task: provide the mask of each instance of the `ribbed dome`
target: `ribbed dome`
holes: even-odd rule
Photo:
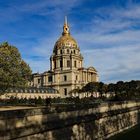
[[[57,40],[54,47],[54,51],[58,51],[56,50],[60,49],[68,48],[73,49],[79,49],[78,46],[78,45],[74,38],[70,35],[68,23],[67,25],[67,20],[66,18],[64,23],[62,36]]]
[[[78,47],[77,43],[73,37],[71,35],[67,34],[68,35],[63,35],[59,38],[55,44],[54,50],[63,48],[64,47],[68,47],[73,48],[77,49],[76,48],[78,49]]]

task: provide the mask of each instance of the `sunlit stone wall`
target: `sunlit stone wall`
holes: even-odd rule
[[[108,103],[101,104],[94,107],[90,106],[86,106],[80,109],[74,108],[67,108],[69,109],[59,107],[45,108],[47,107],[41,108],[24,109],[1,111],[0,114],[0,138],[5,140],[17,138],[23,139],[34,140],[38,139],[43,140],[45,139],[50,140],[85,140],[104,139],[122,131],[131,127],[139,123],[140,117],[139,113],[140,107],[140,102],[131,101],[131,102]]]

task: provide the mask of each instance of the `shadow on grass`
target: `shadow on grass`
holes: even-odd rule
[[[117,134],[117,135],[110,138],[107,140],[139,140],[140,138],[140,124],[136,126],[134,126],[134,127],[119,134]]]

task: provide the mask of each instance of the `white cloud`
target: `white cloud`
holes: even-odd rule
[[[96,21],[94,18],[90,24],[88,23],[91,26],[86,26],[87,30],[88,31],[84,32],[79,31],[74,35],[73,35],[79,43],[81,47],[81,52],[84,56],[85,60],[85,66],[88,66],[93,65],[99,71],[100,79],[105,82],[114,82],[120,80],[124,80],[139,79],[140,77],[139,70],[140,72],[140,67],[139,63],[140,57],[140,42],[139,38],[140,34],[140,30],[138,29],[133,29],[132,27],[136,24],[138,23],[138,19],[140,19],[140,17],[139,17],[135,15],[139,15],[139,9],[138,11],[139,4],[138,6],[134,6],[132,5],[131,7],[118,10],[118,9],[113,8],[111,12],[107,10],[106,9],[106,14],[108,14],[109,18],[105,20],[105,19],[100,18],[96,17]],[[52,52],[55,41],[57,37],[56,33],[53,37],[45,38],[40,40],[38,45],[39,46],[34,49],[34,52],[38,54],[39,56],[43,56],[49,58]],[[43,66],[46,71],[46,65],[49,66],[49,61],[42,59],[42,61],[36,63],[34,60],[29,60],[33,68],[37,69],[36,65],[40,66],[41,64],[41,71],[43,71]],[[72,25],[74,26],[74,22],[73,20]],[[102,8],[100,12],[102,13]],[[128,18],[126,19],[124,21],[124,18]],[[131,20],[132,18],[133,16],[133,20]]]
[[[101,81],[110,82],[120,80],[130,80],[131,75],[135,73],[136,74],[139,70],[140,72],[140,67],[139,63],[140,57],[140,45],[136,46],[131,45],[126,47],[120,46],[116,48],[112,48],[96,49],[84,51],[83,53],[85,57],[86,66],[87,65],[94,65],[97,69],[99,72]],[[139,79],[139,77],[132,77],[135,79]],[[116,76],[115,77],[115,78],[112,77]],[[139,75],[140,77],[140,74]]]
[[[76,38],[78,41],[82,49],[81,49],[85,58],[85,64],[86,66],[91,65],[95,66],[99,72],[100,77],[102,81],[109,82],[114,82],[120,80],[125,80],[140,79],[140,67],[139,63],[140,59],[140,29],[138,28],[134,28],[135,26],[137,27],[137,25],[140,20],[140,12],[139,7],[140,5],[130,5],[126,8],[116,9],[115,7],[108,9],[102,8],[104,9],[98,9],[98,14],[104,14],[102,15],[106,17],[105,18],[101,18],[97,16],[94,18],[89,26],[85,26],[88,28],[91,28],[91,30],[87,29],[87,32],[79,32],[76,34]],[[96,13],[95,10],[94,13]]]
[[[83,34],[85,33],[77,35],[80,41],[81,40],[85,40],[83,41],[88,42],[91,43],[89,42],[100,44],[104,44],[111,45],[115,43],[116,46],[116,44],[125,43],[129,43],[134,42],[132,43],[139,42],[140,42],[139,38],[140,34],[140,30],[126,30],[128,31],[124,31],[116,33],[100,34],[101,35],[97,34],[97,35],[93,33]],[[90,36],[86,38],[85,37],[85,36]]]
[[[109,82],[123,80],[140,79],[140,73],[139,75],[140,67],[139,63],[140,59],[140,31],[139,27],[140,23],[140,4],[135,5],[130,2],[126,7],[110,7],[95,9],[90,11],[91,17],[90,23],[88,20],[83,22],[84,32],[79,28],[74,28],[79,24],[71,20],[70,24],[75,30],[73,36],[79,43],[81,49],[81,53],[84,55],[85,61],[85,66],[93,65],[99,72],[102,81]],[[27,3],[19,6],[11,6],[4,12],[1,8],[0,13],[1,18],[4,22],[4,20],[13,21],[23,18],[22,15],[24,13],[31,13],[43,16],[47,16],[49,19],[53,18],[54,22],[51,26],[52,30],[48,33],[42,38],[38,37],[38,41],[34,47],[28,51],[24,53],[25,60],[29,63],[32,68],[34,72],[40,71],[41,72],[49,70],[49,58],[52,53],[53,48],[55,43],[60,34],[55,30],[58,26],[61,34],[62,28],[60,25],[63,25],[62,18],[66,15],[70,14],[72,9],[81,4],[82,2],[78,0],[64,1],[55,0],[53,1],[39,1],[36,3],[29,4]],[[33,59],[32,56],[37,56],[41,59]],[[9,11],[13,16],[9,15]],[[79,23],[82,24],[82,21]]]

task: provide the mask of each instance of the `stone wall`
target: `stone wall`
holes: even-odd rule
[[[111,136],[122,131],[131,127],[139,123],[140,102],[133,101],[129,102],[109,103],[104,103],[100,105],[94,105],[86,106],[77,110],[77,108],[73,108],[69,107],[62,112],[63,108],[58,108],[54,107],[48,108],[44,107],[28,109],[8,110],[0,112],[0,139],[8,140],[9,139],[20,139],[37,140],[35,139],[44,140],[87,140],[102,139],[106,139]]]

